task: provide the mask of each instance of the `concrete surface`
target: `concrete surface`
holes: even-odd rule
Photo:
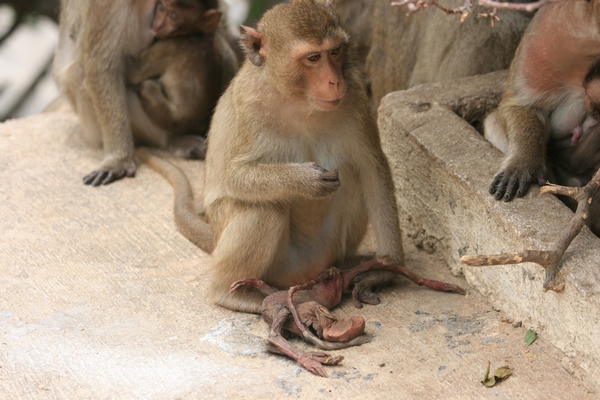
[[[454,273],[463,273],[468,283],[479,292],[496,308],[503,311],[509,318],[523,321],[568,355],[579,359],[582,367],[599,383],[600,377],[595,372],[600,366],[600,241],[586,227],[566,251],[558,281],[566,284],[564,291],[560,293],[541,291],[545,273],[541,266],[534,264],[485,267],[465,267],[458,261],[463,254],[490,254],[531,249],[549,249],[572,216],[572,212],[552,195],[540,196],[537,186],[524,198],[507,203],[496,201],[488,192],[488,188],[504,156],[484,139],[469,123],[479,127],[485,114],[494,108],[500,99],[506,79],[505,71],[444,84],[426,85],[388,95],[379,110],[379,122],[383,145],[392,165],[404,231],[424,247],[434,249],[448,261]]]
[[[367,320],[367,333],[375,338],[369,344],[336,352],[346,357],[341,365],[327,368],[330,378],[315,377],[287,358],[268,354],[263,347],[268,327],[255,315],[232,312],[208,303],[205,293],[211,259],[177,233],[172,219],[172,190],[162,178],[142,165],[136,177],[99,188],[84,187],[80,179],[100,162],[101,152],[87,148],[79,139],[79,123],[74,115],[56,113],[0,123],[0,399],[176,399],[237,398],[434,398],[457,399],[501,398],[595,398],[597,391],[594,381],[578,366],[585,361],[579,354],[565,355],[548,342],[544,328],[536,342],[528,348],[523,341],[528,322],[521,325],[491,308],[473,289],[466,297],[422,289],[405,281],[381,292],[382,304],[357,310],[347,301],[334,312],[339,316],[361,314]],[[441,256],[416,249],[407,238],[407,266],[431,278],[447,280],[467,286],[463,279],[452,276]],[[515,371],[512,377],[493,388],[485,388],[479,381],[488,359],[494,368],[507,364]],[[198,190],[201,186],[202,163],[177,160]]]

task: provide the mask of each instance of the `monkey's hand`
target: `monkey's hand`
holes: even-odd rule
[[[545,167],[542,162],[542,165],[529,167],[529,168],[508,167],[495,176],[489,188],[489,193],[493,195],[497,200],[511,201],[515,195],[522,198],[527,192],[532,183],[537,183],[542,186],[545,182]]]
[[[303,164],[307,167],[309,173],[308,186],[308,194],[312,197],[322,197],[327,196],[335,192],[339,188],[340,184],[337,169],[326,170],[326,169],[314,163]]]
[[[373,289],[376,288],[388,285],[394,282],[396,274],[388,271],[370,271],[356,276],[353,281],[354,287],[352,292],[353,304],[358,308],[363,308],[362,303],[375,305],[380,303],[380,299],[373,293]]]
[[[136,165],[133,159],[114,160],[112,157],[104,160],[100,168],[91,172],[83,178],[84,184],[93,186],[106,185],[126,177],[135,177]]]

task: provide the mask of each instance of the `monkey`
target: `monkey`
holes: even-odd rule
[[[498,147],[504,148],[507,155],[489,187],[489,192],[498,200],[510,201],[515,197],[524,197],[532,183],[544,184],[546,177],[546,151],[549,140],[571,139],[580,128],[588,116],[585,105],[584,79],[600,57],[600,1],[570,0],[545,5],[535,15],[525,33],[510,67],[507,86],[497,109],[488,116],[484,123],[485,137]]]
[[[244,279],[234,282],[231,286],[230,292],[234,292],[242,288],[257,288],[266,296],[260,310],[264,320],[271,328],[266,347],[269,351],[289,356],[299,362],[304,368],[317,375],[326,377],[327,375],[322,365],[335,365],[344,360],[342,356],[334,357],[325,353],[305,353],[295,348],[283,335],[284,330],[306,339],[322,350],[332,350],[361,345],[371,340],[364,334],[365,322],[361,316],[351,316],[338,320],[328,311],[341,302],[344,291],[350,287],[356,276],[372,270],[386,270],[403,275],[419,285],[423,285],[436,290],[467,294],[460,286],[422,278],[385,259],[375,259],[360,264],[353,268],[341,271],[334,267],[324,270],[316,279],[304,284],[296,286],[287,291],[276,289],[257,279]]]
[[[212,113],[218,99],[239,67],[238,59],[228,42],[219,24],[222,14],[217,8],[219,4],[217,0],[203,1],[205,8],[199,8],[199,1],[189,1],[195,8],[179,10],[173,6],[169,6],[165,0],[162,9],[169,12],[169,21],[175,20],[180,22],[178,26],[169,28],[170,33],[142,52],[135,62],[130,64],[126,77],[127,82],[132,90],[127,91],[133,135],[139,141],[167,148],[175,155],[190,159],[203,159],[205,154],[204,147],[204,140],[201,136],[206,134]],[[194,15],[200,15],[205,17],[194,19]],[[157,18],[161,7],[157,6]],[[182,22],[187,16],[188,22]]]
[[[293,0],[276,6],[264,14],[256,29],[242,26],[240,40],[247,58],[219,101],[209,128],[202,201],[208,224],[195,213],[188,181],[159,159],[137,152],[142,161],[166,176],[175,189],[175,220],[183,234],[205,251],[212,252],[213,267],[209,293],[214,303],[233,310],[259,313],[264,295],[256,291],[246,290],[229,293],[229,287],[234,282],[247,277],[259,279],[274,287],[288,287],[308,281],[333,264],[342,266],[351,259],[365,234],[368,222],[372,224],[377,243],[376,256],[386,257],[401,265],[405,262],[390,166],[381,147],[378,129],[368,104],[364,83],[352,61],[352,48],[348,46],[348,36],[331,10],[310,0]],[[363,275],[354,282],[354,298],[375,305],[379,300],[370,289],[391,280],[394,274],[378,271]]]
[[[501,10],[497,11],[500,21],[492,27],[488,19],[477,17],[478,13],[488,11],[478,5],[474,5],[471,15],[463,22],[459,22],[459,16],[447,15],[440,10],[428,8],[408,16],[405,8],[392,7],[389,0],[373,0],[373,7],[371,43],[366,62],[367,75],[370,82],[374,104],[378,107],[384,95],[393,91],[404,90],[421,84],[438,82],[487,73],[499,70],[508,69],[522,35],[531,19],[531,14],[517,11]],[[464,0],[451,0],[441,3],[445,6],[454,7],[462,5]]]
[[[129,113],[129,96],[125,81],[126,65],[150,46],[155,38],[164,38],[192,33],[203,20],[209,27],[220,18],[219,11],[211,9],[201,13],[195,7],[194,12],[178,14],[195,16],[175,22],[170,16],[174,13],[173,8],[196,4],[189,0],[140,0],[104,2],[94,2],[78,0],[62,0],[59,30],[59,41],[53,65],[53,75],[61,92],[67,97],[81,120],[84,136],[91,143],[104,149],[105,156],[99,167],[85,176],[83,180],[85,184],[96,186],[108,184],[125,177],[134,177],[136,169],[134,154],[134,139],[159,146],[167,144],[178,153],[194,155],[204,152],[204,142],[179,140],[168,131],[169,136],[146,135],[140,138],[134,138]],[[199,146],[197,150],[188,146]]]

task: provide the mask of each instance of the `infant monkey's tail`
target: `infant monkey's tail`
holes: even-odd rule
[[[174,219],[180,233],[190,241],[207,253],[211,253],[214,248],[214,241],[213,232],[211,226],[200,218],[195,209],[192,189],[188,179],[185,175],[179,168],[167,161],[153,154],[146,148],[140,148],[136,150],[136,154],[139,160],[166,178],[173,188],[174,192]]]

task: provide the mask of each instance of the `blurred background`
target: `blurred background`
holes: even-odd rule
[[[18,118],[39,113],[56,97],[58,93],[50,72],[53,55],[58,41],[58,19],[60,0],[20,0],[0,1],[0,122],[13,118]],[[224,0],[228,7],[228,19],[233,32],[239,34],[238,26],[242,24],[254,26],[266,9],[272,7],[279,0]]]

